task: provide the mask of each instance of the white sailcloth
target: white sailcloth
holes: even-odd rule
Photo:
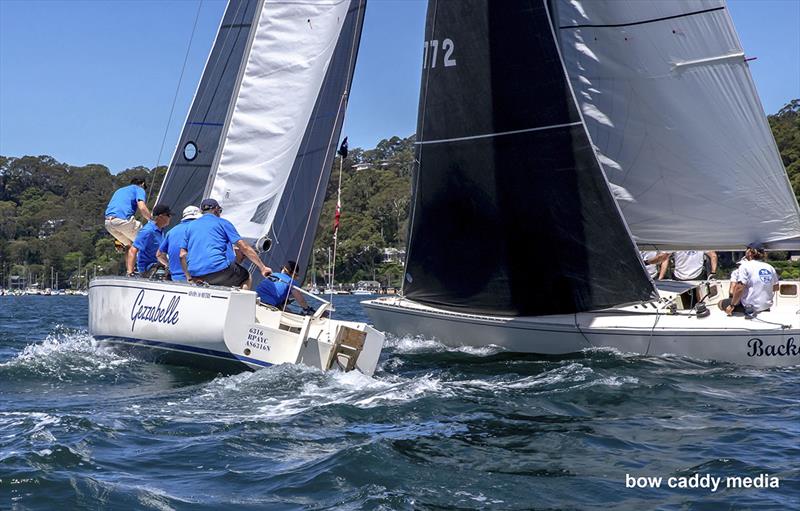
[[[642,247],[667,248],[738,249],[752,240],[775,245],[800,235],[800,212],[763,111],[743,51],[723,0],[556,0],[557,24],[562,54],[592,141],[636,242]]]
[[[257,238],[266,233],[273,219],[325,77],[350,5],[350,0],[281,1],[264,0],[256,30],[214,176],[209,186],[208,195],[219,200],[225,211],[223,215],[235,225],[244,238]]]

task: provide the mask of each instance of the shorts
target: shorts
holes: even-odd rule
[[[133,243],[141,227],[141,223],[132,217],[127,220],[113,217],[109,218],[107,217],[105,221],[105,227],[110,234],[126,247],[130,247]]]
[[[199,279],[211,285],[241,287],[250,277],[248,270],[238,263],[234,262],[228,268],[202,276],[193,276],[193,279]]]
[[[721,310],[725,311],[731,303],[731,298],[726,298],[721,300],[718,305]],[[745,308],[743,304],[739,302],[734,308],[733,313],[745,313]]]
[[[736,313],[747,313],[746,307],[741,302],[735,306],[733,312]],[[725,298],[719,302],[719,308],[724,311],[730,304],[731,300],[730,298]],[[768,308],[762,311],[758,311],[751,307],[751,313],[755,314],[759,312],[768,312],[771,310]]]
[[[680,281],[694,281],[698,280],[703,281],[707,280],[708,276],[706,269],[703,269],[700,274],[694,277],[687,279],[681,279],[674,275],[674,271],[673,274],[673,280]]]

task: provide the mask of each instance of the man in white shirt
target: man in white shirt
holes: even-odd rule
[[[779,289],[779,280],[775,268],[763,261],[765,254],[762,244],[754,243],[748,246],[745,256],[747,260],[740,265],[736,277],[731,298],[722,300],[719,305],[730,317],[735,312],[744,312],[750,310],[756,313],[769,310],[773,303],[774,292]]]
[[[706,280],[710,277],[715,275],[717,270],[717,257],[716,252],[712,251],[707,252],[690,250],[691,251],[678,251],[671,253],[674,261],[673,279],[681,281],[692,280]],[[664,279],[668,267],[668,258],[662,261],[659,279]],[[711,270],[710,274],[707,273],[704,265],[704,257],[708,255],[711,265]]]
[[[655,280],[658,272],[658,265],[669,258],[670,252],[646,251],[640,251],[640,255],[645,265],[646,270],[651,278]]]

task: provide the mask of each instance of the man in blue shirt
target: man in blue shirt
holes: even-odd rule
[[[244,289],[250,289],[252,281],[248,270],[230,258],[230,246],[236,248],[256,266],[265,278],[272,270],[262,262],[255,250],[241,238],[232,223],[220,217],[222,208],[216,200],[208,198],[201,202],[202,217],[192,222],[187,226],[185,236],[180,248],[181,264],[188,281],[201,280],[211,285],[228,286],[240,286]]]
[[[156,254],[163,238],[163,228],[167,226],[170,222],[171,212],[168,206],[159,204],[154,207],[153,214],[153,219],[146,224],[139,232],[134,241],[133,246],[129,249],[127,257],[127,266],[128,276],[134,276],[134,261],[136,264],[136,269],[138,273],[146,276],[148,271],[155,268],[158,262]]]
[[[105,212],[105,226],[108,232],[126,249],[132,245],[142,224],[133,217],[137,209],[143,217],[148,220],[153,219],[147,207],[145,194],[146,184],[144,178],[137,177],[132,179],[130,185],[120,188],[113,194]]]
[[[288,261],[283,266],[280,273],[274,273],[265,279],[257,286],[256,290],[261,302],[279,308],[283,308],[287,302],[291,293],[299,306],[307,313],[313,313],[314,311],[307,303],[302,294],[294,287],[299,285],[294,279],[297,274],[298,267],[296,261]]]
[[[195,206],[188,206],[183,210],[182,219],[180,223],[168,231],[158,249],[156,256],[160,263],[169,268],[171,280],[176,281],[185,281],[186,277],[181,266],[180,251],[181,244],[183,241],[188,223],[201,217],[202,215],[201,210]]]

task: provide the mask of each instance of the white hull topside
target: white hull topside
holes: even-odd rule
[[[255,292],[215,286],[202,287],[188,283],[156,281],[123,277],[101,277],[92,280],[89,289],[89,331],[97,340],[158,353],[166,361],[174,360],[181,364],[202,366],[220,370],[258,368],[283,363],[301,363],[323,369],[332,368],[341,353],[334,346],[345,338],[363,339],[363,347],[355,359],[355,368],[368,375],[374,374],[383,344],[384,335],[364,323],[336,320],[323,317],[300,316],[259,305]]]
[[[549,355],[564,355],[583,351],[588,348],[613,348],[623,352],[647,355],[675,355],[704,360],[711,360],[766,367],[800,365],[800,299],[798,282],[783,282],[770,311],[762,312],[752,319],[737,315],[729,318],[716,304],[728,295],[729,281],[713,281],[706,283],[659,283],[662,298],[655,302],[575,314],[522,317],[489,316],[459,313],[427,306],[399,297],[382,298],[361,302],[377,329],[397,335],[422,336],[434,338],[449,346],[498,346],[513,352]],[[707,317],[697,317],[692,310],[681,309],[680,293],[690,293],[699,284],[703,293],[711,293],[705,301],[710,312]],[[670,313],[669,304],[676,302],[679,310]]]

